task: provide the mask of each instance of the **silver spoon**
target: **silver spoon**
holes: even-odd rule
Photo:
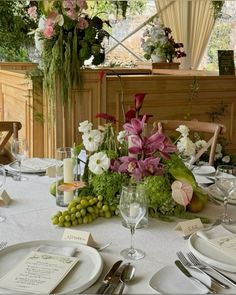
[[[129,263],[128,262],[124,269],[121,275],[120,280],[122,284],[121,289],[120,287],[119,295],[121,295],[123,293],[125,285],[134,277],[135,269],[135,267]]]

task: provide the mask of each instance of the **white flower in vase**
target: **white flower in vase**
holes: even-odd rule
[[[190,131],[188,127],[184,125],[181,125],[175,130],[181,133],[181,136],[185,137],[189,136],[189,131]]]
[[[126,132],[127,131],[123,130],[122,131],[121,130],[117,136],[117,139],[119,143],[123,144],[125,142]]]
[[[110,160],[107,155],[103,152],[99,152],[97,153],[96,153],[91,156],[90,155],[89,162],[88,166],[90,170],[90,171],[97,175],[99,175],[103,173],[103,172],[108,170],[110,166]]]
[[[177,144],[177,148],[180,153],[184,156],[186,156],[186,157],[195,155],[196,150],[195,149],[195,144],[187,137],[183,137],[181,138],[180,138]]]

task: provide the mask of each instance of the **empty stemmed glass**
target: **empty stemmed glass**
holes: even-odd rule
[[[0,191],[1,193],[4,189],[6,180],[6,175],[4,165],[0,164]],[[0,223],[4,221],[6,219],[5,217],[0,215]]]
[[[227,206],[230,195],[236,187],[236,166],[228,165],[219,165],[217,168],[215,176],[215,182],[216,186],[220,189],[223,194],[224,210],[224,212],[222,218],[222,222],[228,224],[232,222],[232,220],[228,214]]]
[[[127,259],[136,260],[143,258],[146,254],[141,250],[133,248],[133,237],[136,228],[138,224],[145,214],[147,209],[147,205],[144,190],[140,189],[134,185],[130,186],[123,186],[120,198],[119,209],[122,216],[126,222],[128,227],[131,232],[131,244],[130,248],[122,250],[121,253],[122,256]]]
[[[19,173],[18,175],[14,177],[14,180],[20,181],[27,180],[27,178],[22,176],[21,168],[22,164],[22,161],[27,157],[28,153],[28,145],[26,140],[24,139],[13,139],[12,143],[11,144],[11,151],[13,155],[18,163],[19,167]]]

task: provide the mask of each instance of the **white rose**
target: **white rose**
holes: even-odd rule
[[[101,152],[99,152],[94,154],[89,158],[89,162],[88,166],[91,172],[92,172],[97,175],[99,175],[103,173],[103,172],[108,170],[110,166],[110,160],[105,153]]]
[[[126,131],[124,130],[122,131],[120,131],[117,137],[118,142],[122,144],[124,142],[126,134]]]
[[[181,135],[187,137],[189,134],[189,128],[188,127],[184,125],[181,125],[175,130],[181,133]]]
[[[227,163],[231,162],[230,161],[230,156],[225,156],[222,158],[222,162]]]

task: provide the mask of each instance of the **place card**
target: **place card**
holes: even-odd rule
[[[48,294],[52,292],[56,287],[75,265],[79,259],[78,257],[70,257],[45,253],[41,252],[31,251],[24,260],[19,263],[19,264],[0,279],[0,287],[16,291],[36,293],[37,294]]]
[[[0,206],[5,206],[9,205],[12,200],[9,195],[4,189],[0,194]]]
[[[95,246],[96,244],[92,237],[91,233],[90,232],[75,230],[69,229],[65,229],[63,235],[62,240],[73,241],[75,241],[81,244],[84,244],[90,246]]]
[[[189,220],[181,222],[178,223],[175,228],[177,230],[182,230],[185,236],[187,236],[198,231],[198,230],[203,228],[203,225],[200,218],[196,218],[196,219]]]

